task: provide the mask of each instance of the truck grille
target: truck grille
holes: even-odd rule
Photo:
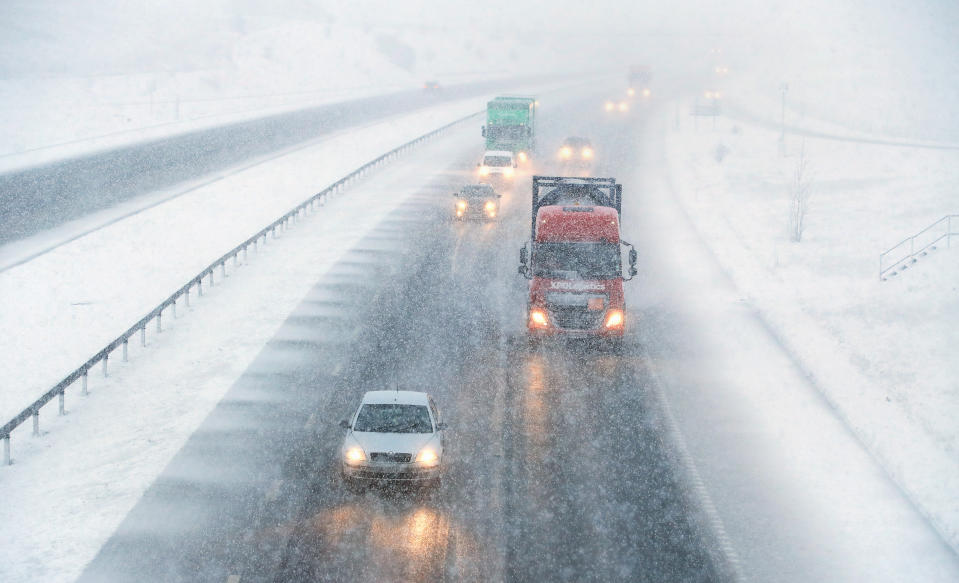
[[[412,457],[410,453],[393,453],[373,452],[369,455],[372,462],[378,462],[410,463]]]
[[[601,324],[604,313],[604,311],[588,311],[585,306],[550,306],[549,308],[555,323],[558,327],[565,329],[574,329],[581,330],[598,328]]]

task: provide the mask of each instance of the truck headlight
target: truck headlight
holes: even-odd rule
[[[466,211],[468,204],[465,200],[459,200],[457,203],[457,208],[462,211]]]
[[[435,466],[439,463],[439,456],[433,449],[428,447],[420,451],[416,458],[416,462],[430,467]]]
[[[505,177],[509,178],[513,177],[514,173],[514,169],[511,167],[505,167],[503,173]]]
[[[354,446],[346,450],[344,457],[347,464],[352,465],[356,465],[366,460],[366,455],[362,448]]]
[[[627,94],[628,96],[633,97],[635,94],[635,90],[634,88],[631,88],[627,89]]]
[[[488,166],[484,165],[482,166],[481,166],[479,170],[479,174],[482,176],[488,176],[490,173],[490,169]]]
[[[560,153],[560,157],[563,158],[570,158],[572,154],[572,151],[570,147],[565,146],[561,148]]]
[[[484,207],[487,212],[491,212],[495,211],[495,203],[492,201],[487,201],[484,206]]]
[[[607,314],[605,322],[605,328],[619,328],[623,326],[624,320],[624,313],[620,310],[610,310]]]
[[[582,149],[582,157],[586,159],[591,159],[593,156],[593,151],[591,148],[587,147]]]
[[[529,313],[530,323],[533,327],[544,328],[548,326],[548,320],[545,311],[541,309],[537,308],[532,308]]]
[[[528,156],[526,152],[519,152],[517,156],[520,162],[524,162],[524,163],[528,160]]]

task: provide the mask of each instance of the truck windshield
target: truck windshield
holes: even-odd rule
[[[495,167],[502,167],[511,166],[511,161],[510,157],[506,156],[486,156],[484,159],[484,164],[488,166]]]
[[[562,279],[608,279],[622,276],[619,245],[611,243],[575,242],[535,243],[533,254],[533,274],[538,277]]]
[[[526,126],[520,125],[510,125],[506,126],[496,125],[490,125],[487,129],[487,137],[498,139],[520,139],[524,138],[528,135]]]

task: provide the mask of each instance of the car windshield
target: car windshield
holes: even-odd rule
[[[461,196],[468,198],[486,198],[493,197],[495,193],[493,189],[488,187],[485,188],[481,187],[469,187],[463,189],[461,192]]]
[[[398,404],[365,404],[361,409],[354,424],[353,430],[357,432],[400,433],[431,433],[433,430],[427,407],[422,405]]]
[[[540,277],[567,279],[607,279],[621,276],[621,260],[619,246],[612,243],[574,242],[553,242],[551,243],[537,243],[534,247],[532,266],[534,275]]]
[[[486,156],[484,159],[484,164],[488,166],[497,167],[505,167],[511,165],[511,161],[510,157],[506,156]]]

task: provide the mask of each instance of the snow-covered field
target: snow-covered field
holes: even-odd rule
[[[959,512],[955,494],[959,489],[959,361],[954,357],[959,334],[959,237],[953,237],[951,250],[944,240],[937,250],[898,277],[881,282],[878,277],[878,254],[947,214],[959,212],[959,152],[788,136],[782,149],[777,132],[721,118],[714,129],[704,119],[696,130],[690,117],[667,131],[667,155],[675,190],[705,241],[751,304],[755,306],[837,412],[955,548],[959,548]],[[805,182],[810,194],[801,241],[795,242],[790,215],[797,169],[804,157],[808,167]]]

